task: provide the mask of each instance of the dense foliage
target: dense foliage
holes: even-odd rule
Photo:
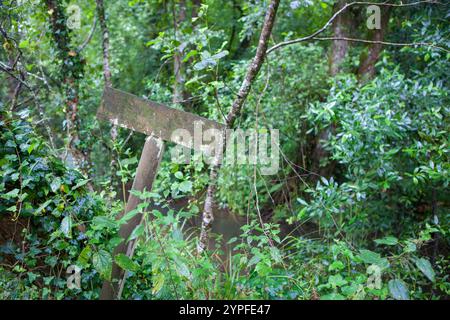
[[[376,72],[372,77],[358,72],[370,49],[370,43],[351,42],[338,74],[330,74],[334,41],[306,41],[281,48],[268,54],[235,126],[245,128],[280,130],[280,169],[276,175],[263,176],[258,165],[222,166],[218,176],[215,209],[227,214],[213,223],[226,225],[212,234],[210,250],[199,255],[196,251],[199,225],[208,179],[209,165],[199,160],[184,165],[171,162],[170,151],[175,145],[168,144],[152,191],[130,192],[144,200],[135,210],[121,216],[132,183],[145,136],[119,127],[117,137],[111,136],[111,125],[95,118],[105,82],[103,21],[109,33],[111,80],[114,87],[221,122],[233,103],[255,51],[268,1],[217,1],[159,0],[105,1],[105,22],[98,16],[98,1],[8,1],[1,2],[0,100],[0,299],[98,299],[103,281],[110,279],[113,261],[127,272],[121,299],[446,299],[450,296],[449,261],[450,176],[449,121],[450,110],[448,5],[425,4],[391,9],[385,40],[394,43],[422,42],[435,45],[384,46],[379,57],[372,62]],[[307,36],[327,24],[340,0],[281,1],[270,44]],[[145,217],[128,240],[138,240],[133,256],[111,254],[119,242],[118,228],[141,212]],[[351,36],[368,39],[375,31],[367,30],[365,5],[349,8],[352,16]],[[82,271],[80,288],[72,288],[66,284],[70,265]],[[75,4],[82,14],[79,28],[68,28],[65,21],[74,15],[69,6]],[[334,36],[331,25],[323,35]],[[319,146],[324,147],[320,157],[316,156]]]

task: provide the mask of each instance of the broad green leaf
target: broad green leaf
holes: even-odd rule
[[[390,267],[389,266],[389,264],[386,258],[382,258],[379,254],[369,250],[360,250],[360,254],[358,256],[362,261],[368,264],[373,264],[377,265],[382,269]]]
[[[112,228],[116,227],[117,223],[117,222],[110,218],[105,216],[98,216],[93,218],[92,223],[94,228],[96,227],[97,229],[108,228]]]
[[[182,182],[181,182],[179,186],[179,190],[185,193],[187,193],[192,191],[192,182],[188,181],[184,181]]]
[[[121,253],[117,255],[116,254],[115,259],[114,259],[118,266],[125,270],[135,272],[139,270],[139,266],[136,262],[132,261],[129,257],[124,254]]]
[[[135,209],[130,211],[123,216],[118,222],[120,225],[125,223],[141,212],[142,211],[137,208]]]
[[[16,188],[17,189],[14,189],[3,195],[2,194],[2,198],[7,199],[15,198],[18,197],[20,190]]]
[[[345,297],[342,295],[338,293],[333,293],[325,295],[320,298],[322,300],[345,300]]]
[[[100,275],[103,279],[110,280],[111,276],[112,266],[112,259],[110,253],[104,250],[98,250],[100,251],[94,253],[92,257],[92,261],[94,268],[98,271]]]
[[[88,265],[92,252],[91,248],[90,246],[86,246],[81,252],[79,256],[78,257],[77,261],[82,267],[86,267]]]
[[[35,215],[39,215],[52,201],[52,199],[51,199],[49,200],[48,200],[39,206],[35,212],[34,213]]]
[[[135,227],[130,236],[128,240],[129,241],[133,240],[139,237],[143,234],[145,229],[143,224],[140,224],[136,227]]]
[[[65,216],[61,222],[60,229],[67,238],[71,238],[72,220],[70,215],[66,216],[66,218]]]
[[[341,270],[344,269],[345,266],[344,265],[341,261],[334,261],[329,267],[329,271],[337,270]]]
[[[392,236],[387,236],[387,237],[380,239],[373,240],[375,241],[375,243],[379,244],[390,245],[394,245],[398,244],[398,239]]]
[[[50,184],[50,185],[52,192],[56,193],[59,189],[61,185],[61,180],[58,176],[57,178],[53,179],[51,183]]]
[[[420,259],[416,259],[415,262],[416,265],[419,269],[430,281],[434,282],[435,280],[435,273],[432,267],[430,261],[424,258],[418,258]]]
[[[388,287],[391,295],[394,299],[399,300],[409,300],[409,294],[407,286],[403,281],[398,279],[389,280]]]
[[[334,288],[342,286],[348,283],[340,274],[336,274],[338,275],[331,275],[328,280],[328,283]]]
[[[85,179],[83,180],[82,180],[75,185],[72,189],[73,190],[75,190],[85,185],[89,182],[89,179]]]

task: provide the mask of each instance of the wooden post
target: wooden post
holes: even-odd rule
[[[132,189],[138,191],[151,190],[163,153],[164,146],[162,140],[154,136],[148,136],[146,140],[138,166],[133,184]],[[119,236],[124,239],[115,249],[113,254],[113,258],[120,253],[129,255],[133,250],[134,241],[127,242],[128,239],[132,232],[141,222],[143,214],[137,214],[126,223],[122,225],[119,232]],[[112,300],[119,295],[119,281],[124,281],[124,273],[122,269],[113,262],[111,281],[104,281],[100,297],[101,300]],[[138,197],[130,194],[123,215],[135,209],[141,201]]]
[[[192,145],[191,141],[179,141],[172,135],[175,129],[185,129],[191,136],[195,136],[195,123],[201,123],[204,130],[210,129],[225,130],[225,125],[201,117],[197,115],[168,107],[110,87],[105,87],[100,107],[97,112],[97,118],[110,121],[116,125],[148,135],[138,166],[132,189],[138,191],[151,190],[163,152],[163,140],[171,141],[189,148],[201,148],[201,146]],[[104,282],[100,296],[100,300],[111,300],[120,296],[125,282],[124,271],[113,262],[111,280]],[[121,253],[131,257],[133,253],[135,241],[126,242],[132,232],[141,222],[143,214],[138,214],[120,227],[119,236],[125,240],[114,250],[113,257]],[[137,196],[129,195],[124,214],[134,210],[141,201]]]

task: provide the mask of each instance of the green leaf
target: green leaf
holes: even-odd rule
[[[153,284],[152,293],[154,295],[158,293],[162,288],[164,284],[165,280],[165,277],[163,273],[159,273],[153,280]]]
[[[27,48],[29,45],[29,41],[27,38],[26,40],[22,40],[19,44],[19,48],[22,49]]]
[[[7,193],[2,196],[2,198],[7,199],[9,199],[18,197],[18,195],[20,191],[20,190],[16,188],[17,189],[14,189]]]
[[[179,190],[185,193],[187,193],[192,191],[192,182],[188,181],[184,181],[182,182],[181,182],[179,186]]]
[[[183,60],[183,62],[187,62],[191,57],[196,55],[198,54],[197,50],[192,50],[188,52]]]
[[[86,246],[81,252],[79,256],[78,257],[77,261],[82,267],[86,267],[88,265],[92,252],[91,248],[90,246]]]
[[[344,265],[341,261],[334,261],[329,267],[329,271],[337,270],[341,270],[344,269],[345,266]]]
[[[435,282],[435,273],[432,267],[430,261],[424,258],[419,258],[421,259],[416,259],[415,262],[416,265],[419,269],[430,281]]]
[[[359,257],[364,263],[377,265],[382,269],[390,267],[389,266],[389,264],[386,258],[382,258],[379,254],[369,250],[360,250],[360,255],[358,255],[358,259]]]
[[[75,190],[81,187],[82,186],[86,185],[89,181],[91,179],[85,179],[83,180],[82,180],[75,185],[72,189],[73,190]]]
[[[94,217],[92,221],[93,227],[98,229],[107,228],[112,228],[116,227],[117,223],[112,219],[108,217],[104,216],[96,216],[98,217]]]
[[[333,293],[325,295],[320,298],[322,300],[345,300],[345,297],[342,295],[338,293]]]
[[[53,179],[51,183],[50,184],[50,185],[52,192],[56,193],[59,189],[61,185],[61,180],[58,176],[57,178]]]
[[[139,237],[143,234],[145,229],[143,224],[141,224],[136,227],[136,229],[135,227],[131,234],[128,240],[129,241],[133,240]]]
[[[380,239],[373,240],[375,241],[375,243],[379,244],[390,245],[394,245],[398,244],[398,239],[392,236],[387,236],[387,237]]]
[[[39,206],[37,210],[33,213],[36,215],[40,214],[42,211],[43,210],[52,202],[52,199],[51,199],[49,200],[48,200]]]
[[[404,252],[408,253],[415,252],[417,248],[416,244],[412,242],[409,241],[405,243]]]
[[[104,250],[98,250],[100,251],[94,253],[92,258],[92,262],[94,267],[99,273],[102,278],[108,280],[110,280],[111,276],[112,266],[112,259],[110,253]]]
[[[130,211],[123,216],[118,222],[120,225],[125,223],[132,218],[141,212],[141,210],[140,210],[136,208],[136,209]]]
[[[348,283],[340,274],[336,274],[338,275],[331,275],[328,280],[328,283],[334,288],[342,286]]]
[[[70,215],[66,216],[66,218],[65,216],[61,222],[60,229],[64,235],[68,238],[71,238],[72,220]]]
[[[181,179],[183,178],[183,173],[179,171],[176,171],[178,172],[174,172],[176,173],[174,174],[176,178]]]
[[[120,267],[125,270],[135,272],[139,270],[139,265],[133,261],[127,256],[124,254],[121,253],[115,256],[115,261],[119,267]]]
[[[407,287],[407,286],[403,281],[398,279],[394,279],[389,281],[388,286],[391,295],[394,299],[399,300],[409,300],[409,293]]]

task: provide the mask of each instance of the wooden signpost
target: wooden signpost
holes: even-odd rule
[[[155,102],[149,101],[116,89],[105,87],[100,107],[97,113],[97,118],[110,121],[116,125],[146,134],[147,136],[133,184],[132,189],[141,192],[145,189],[150,192],[163,154],[164,146],[163,140],[177,143],[189,148],[193,148],[195,146],[182,140],[174,140],[172,134],[175,129],[185,129],[194,137],[194,122],[201,122],[204,130],[211,129],[225,130],[225,125],[203,118],[194,114],[171,108]],[[100,296],[100,300],[111,300],[119,296],[123,287],[124,279],[124,271],[114,263],[114,256],[121,253],[132,256],[134,248],[134,241],[127,242],[132,232],[141,222],[143,214],[138,214],[120,227],[119,235],[123,240],[115,249],[113,255],[113,263],[111,277],[111,281],[104,281]],[[135,209],[142,200],[130,193],[123,215]]]

